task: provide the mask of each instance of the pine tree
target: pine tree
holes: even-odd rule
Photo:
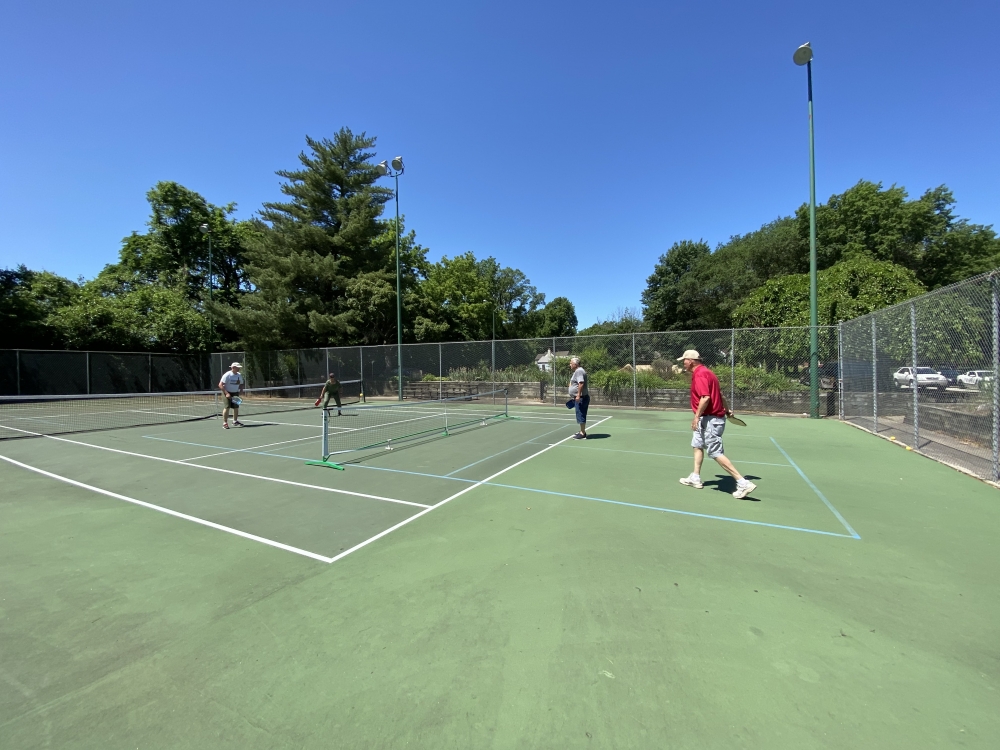
[[[385,203],[392,199],[393,191],[375,185],[378,176],[373,163],[375,138],[343,128],[331,139],[306,139],[309,152],[299,153],[300,169],[276,172],[286,182],[280,186],[288,201],[265,203],[260,215],[259,230],[249,252],[248,274],[255,290],[223,314],[247,346],[266,348],[285,348],[354,343],[385,337],[389,322],[385,309],[395,302],[395,224],[380,219]],[[407,243],[407,280],[411,282],[423,251],[413,245],[411,234]],[[396,331],[393,314],[390,331]]]

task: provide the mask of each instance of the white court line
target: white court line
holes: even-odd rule
[[[185,463],[183,461],[127,451],[50,435],[43,435],[16,428],[7,428],[15,431],[67,443],[135,457],[164,462],[187,467],[219,472],[226,474],[295,486],[346,495],[418,507],[426,509],[434,506],[386,497],[303,483],[272,477],[252,474],[197,464]]]
[[[205,458],[231,454],[241,452],[249,452],[256,451],[262,448],[288,444],[310,440],[319,440],[322,436],[320,435],[277,442],[241,449],[232,449],[196,457],[181,459],[182,462],[201,460]]]
[[[0,455],[0,459],[22,468],[65,483],[169,515],[277,548],[328,563],[333,562],[331,558],[229,527],[153,504],[116,493],[62,476],[41,469],[15,460],[6,456]]]
[[[331,563],[343,558],[418,518],[471,491],[491,481],[497,477],[574,437],[570,435],[556,443],[552,444],[533,454],[499,471],[494,474],[467,487],[418,513],[341,553],[331,558]],[[593,428],[613,417],[609,416],[595,423]]]

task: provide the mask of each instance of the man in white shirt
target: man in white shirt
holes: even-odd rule
[[[222,390],[226,405],[223,410],[224,429],[229,429],[228,417],[230,409],[233,409],[234,426],[245,426],[238,420],[239,402],[234,403],[233,399],[238,397],[244,392],[245,380],[240,372],[241,364],[237,362],[232,362],[230,370],[223,374],[218,387]]]
[[[579,430],[572,439],[587,439],[586,429],[587,413],[590,401],[587,374],[581,365],[579,357],[572,357],[569,365],[572,373],[569,385],[569,395],[572,402],[567,406],[572,406],[575,410]]]

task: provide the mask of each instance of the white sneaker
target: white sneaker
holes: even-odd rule
[[[700,478],[693,475],[689,475],[688,477],[684,477],[679,480],[681,484],[695,488],[700,489],[704,487],[703,483]]]
[[[733,497],[737,499],[742,499],[748,495],[757,488],[757,485],[747,480],[744,484],[740,485],[738,484],[736,492],[733,493]]]

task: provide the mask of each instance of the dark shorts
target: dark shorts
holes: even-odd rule
[[[339,392],[328,392],[325,396],[325,400],[322,408],[329,408],[329,404],[331,399],[333,399],[339,409],[341,406],[341,398]]]
[[[227,393],[225,397],[226,399],[226,408],[234,409],[238,410],[239,406],[233,403],[232,399],[238,396],[240,394],[229,394]]]
[[[587,414],[590,401],[590,395],[585,395],[580,400],[575,403],[575,409],[576,419],[578,424],[585,424],[587,420]]]

